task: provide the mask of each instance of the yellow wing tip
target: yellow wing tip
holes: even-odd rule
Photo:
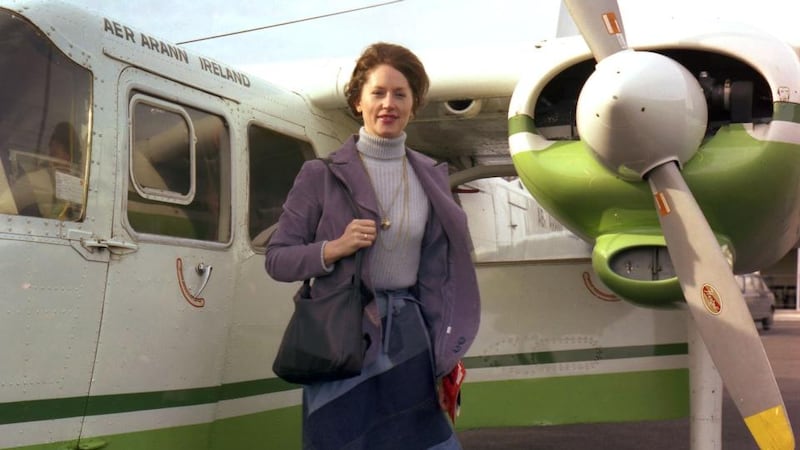
[[[749,416],[744,419],[747,426],[760,449],[765,450],[795,450],[795,440],[788,417],[783,406],[780,405]]]

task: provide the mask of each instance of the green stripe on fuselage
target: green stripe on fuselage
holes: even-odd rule
[[[621,373],[468,383],[464,385],[462,396],[462,411],[458,423],[458,429],[585,423],[673,419],[687,416],[689,411],[689,388],[688,369],[666,370]]]
[[[664,370],[480,382],[468,382],[463,386],[461,414],[457,426],[458,430],[492,427],[506,427],[672,419],[686,417],[689,411],[689,378],[687,369]],[[108,436],[93,437],[89,441],[109,443],[106,448],[132,450],[173,450],[177,449],[242,450],[256,448],[290,450],[301,448],[300,434],[301,420],[300,405],[221,420],[212,423]],[[15,450],[55,450],[76,449],[75,441],[22,447]]]
[[[0,424],[6,424],[77,417],[83,415],[84,407],[88,416],[110,414],[209,404],[224,400],[231,400],[291,390],[299,387],[275,378],[227,384],[220,386],[178,390],[93,396],[89,397],[79,397],[0,403]],[[591,362],[645,357],[678,355],[687,354],[687,343],[673,343],[669,344],[597,348],[468,357],[463,360],[467,368],[491,368],[571,362]]]

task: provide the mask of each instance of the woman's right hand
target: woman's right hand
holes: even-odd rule
[[[370,219],[354,219],[349,223],[340,237],[327,243],[324,250],[324,255],[325,264],[329,266],[340,259],[351,255],[360,249],[371,246],[377,237],[377,229],[375,221]]]

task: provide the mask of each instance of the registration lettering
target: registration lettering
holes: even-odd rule
[[[207,58],[199,57],[190,59],[189,52],[177,46],[143,33],[137,33],[131,28],[125,25],[104,17],[103,22],[104,32],[120,39],[151,51],[158,53],[185,64],[192,64],[195,60],[201,70],[217,77],[244,87],[251,87],[251,80],[243,73],[232,69]]]
[[[250,80],[246,75],[223,66],[215,62],[202,57],[199,57],[201,69],[217,76],[236,83],[246,87],[250,87]]]

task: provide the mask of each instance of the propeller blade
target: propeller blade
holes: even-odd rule
[[[598,62],[608,56],[628,48],[624,32],[620,10],[616,0],[564,0],[573,20],[583,36],[595,58]]]
[[[760,449],[795,449],[794,438],[788,416],[768,358],[744,299],[732,273],[731,268],[702,212],[688,188],[676,164],[671,162],[655,168],[647,175],[655,200],[659,218],[673,264],[691,314],[728,391]]]

